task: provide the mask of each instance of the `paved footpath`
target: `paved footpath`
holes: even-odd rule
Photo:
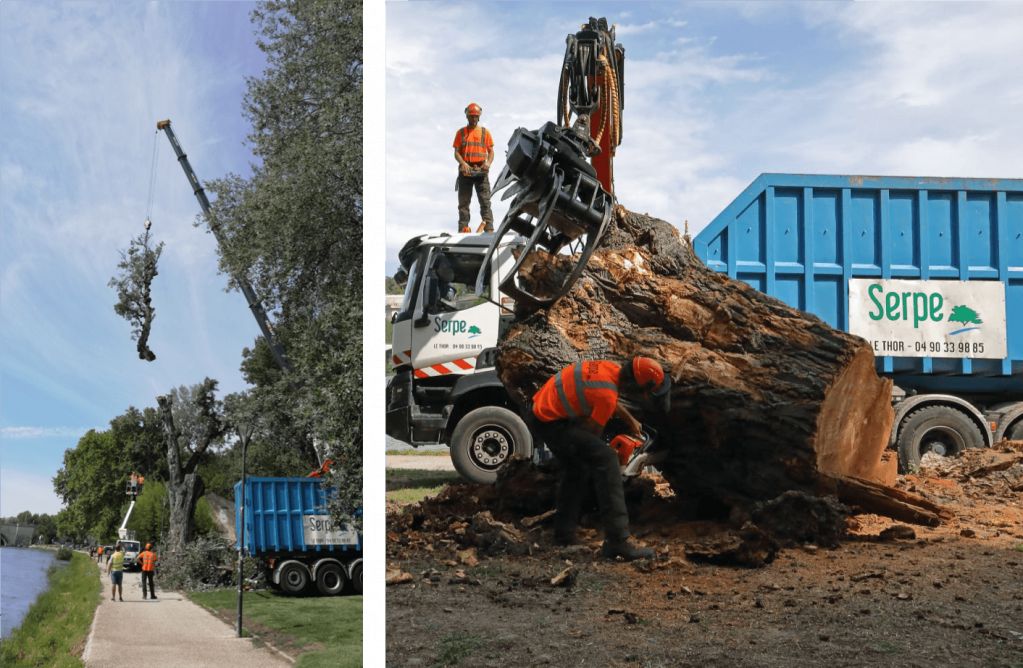
[[[142,600],[140,573],[124,573],[124,602],[110,601],[110,577],[104,573],[101,577],[103,597],[97,610],[82,658],[86,666],[106,667],[115,665],[170,666],[181,668],[216,666],[220,668],[236,667],[253,668],[290,666],[291,662],[268,648],[255,646],[250,638],[236,638],[235,629],[177,592],[160,590],[157,579],[157,600]]]

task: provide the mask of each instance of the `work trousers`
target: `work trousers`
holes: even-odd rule
[[[557,495],[556,531],[563,533],[573,531],[578,523],[582,500],[588,484],[592,483],[596,495],[606,540],[613,542],[622,541],[629,537],[628,513],[617,455],[602,438],[571,420],[562,420],[545,423],[534,418],[530,425],[534,431],[552,451],[559,464]]]
[[[485,226],[485,231],[493,231],[493,216],[491,206],[491,187],[489,181],[489,176],[487,172],[465,176],[459,173],[456,182],[458,197],[458,223],[459,231],[468,226],[470,221],[470,206],[473,188],[475,189],[480,209],[481,218]]]
[[[141,580],[142,584],[143,598],[147,598],[147,580],[148,582],[148,595],[155,596],[154,571],[141,571]]]

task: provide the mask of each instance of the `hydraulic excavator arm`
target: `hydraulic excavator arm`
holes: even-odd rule
[[[566,37],[566,51],[559,82],[556,123],[549,122],[534,132],[518,127],[509,141],[505,166],[494,185],[494,192],[507,188],[501,199],[514,198],[487,251],[489,261],[507,233],[528,239],[508,275],[500,281],[501,291],[515,299],[522,307],[532,310],[549,307],[572,288],[603,236],[613,212],[613,155],[621,140],[621,115],[623,104],[624,47],[615,43],[614,27],[609,28],[606,19],[590,19],[578,33]],[[574,267],[557,283],[540,294],[523,285],[519,270],[538,249],[552,258],[567,247],[578,253]],[[481,294],[489,263],[485,261],[477,281],[477,294]]]

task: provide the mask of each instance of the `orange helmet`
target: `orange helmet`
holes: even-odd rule
[[[635,380],[644,390],[649,392],[655,397],[666,397],[670,391],[671,380],[658,362],[648,357],[637,356],[632,359],[632,369]]]
[[[468,116],[472,115],[479,116],[482,114],[482,109],[479,105],[472,101],[465,109],[465,114]]]

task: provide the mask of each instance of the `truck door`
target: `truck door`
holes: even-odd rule
[[[475,295],[476,279],[485,257],[485,247],[472,247],[445,246],[431,249],[420,292],[422,309],[416,309],[418,318],[412,323],[411,340],[411,362],[416,378],[424,378],[473,373],[476,359],[480,352],[497,344],[499,324],[499,307],[490,301],[490,286],[486,287],[481,295]]]

